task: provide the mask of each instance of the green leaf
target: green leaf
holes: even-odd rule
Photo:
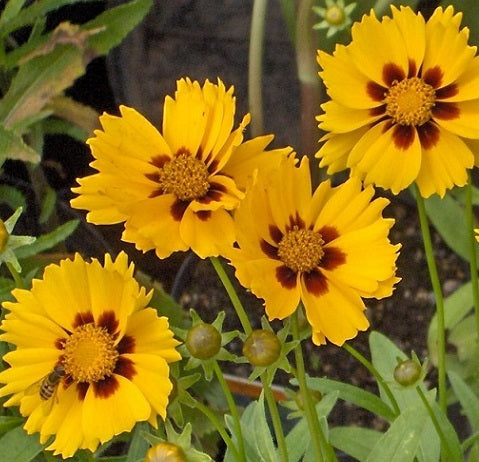
[[[6,159],[11,159],[24,161],[28,162],[37,163],[40,161],[40,155],[33,149],[24,143],[23,139],[12,131],[0,125],[0,165],[2,165]]]
[[[330,430],[330,441],[333,446],[361,462],[366,460],[371,450],[377,443],[382,436],[382,433],[375,430],[358,427],[335,427]]]
[[[128,3],[109,9],[84,25],[87,30],[99,30],[99,32],[91,36],[89,40],[89,44],[98,54],[102,55],[106,54],[114,47],[120,44],[127,34],[137,26],[148,12],[152,4],[152,0],[135,0]]]
[[[38,220],[40,224],[45,224],[51,216],[55,208],[56,203],[57,199],[57,195],[55,190],[47,185],[46,184],[45,190],[45,194],[41,206],[41,210],[40,215]]]
[[[33,24],[38,18],[44,18],[47,13],[69,4],[93,2],[99,0],[38,0],[31,2],[29,6],[20,10],[18,7],[18,3],[24,4],[25,0],[18,0],[16,5],[13,5],[7,12],[7,7],[0,18],[0,33],[2,37],[5,37],[12,32],[24,26]],[[11,0],[9,3],[14,3]]]
[[[15,187],[3,184],[4,185],[0,185],[0,201],[8,204],[11,209],[15,210],[21,207],[24,212],[27,208],[26,200],[22,192],[21,192]]]
[[[448,377],[455,394],[461,405],[462,411],[467,417],[472,428],[473,432],[479,432],[479,398],[474,392],[462,379],[459,375],[452,371],[448,371]]]
[[[421,404],[418,404],[407,409],[398,416],[388,429],[375,444],[365,461],[368,462],[381,462],[385,461],[392,462],[413,462],[415,458],[421,441],[421,437],[426,426],[429,422],[429,416]]]
[[[278,456],[268,424],[265,413],[264,402],[264,397],[262,393],[257,401],[252,402],[244,411],[240,422],[247,460],[258,462],[278,462]],[[226,421],[233,438],[233,441],[237,442],[239,437],[236,433],[232,420],[229,417]],[[230,451],[227,451],[227,458],[225,455],[225,461],[229,460],[233,461]]]
[[[385,402],[375,395],[355,386],[326,378],[310,378],[308,381],[308,385],[311,389],[319,391],[324,394],[324,393],[332,391],[338,391],[339,393],[338,397],[341,399],[352,403],[377,415],[382,417],[389,421],[393,420],[395,416],[393,412]]]
[[[51,98],[57,95],[70,86],[80,76],[85,72],[85,62],[82,49],[70,44],[66,45],[59,45],[50,53],[33,58],[21,65],[17,74],[12,81],[11,85],[4,97],[0,102],[0,119],[6,127],[12,127],[42,110]]]
[[[311,436],[309,431],[307,422],[305,418],[301,418],[297,423],[287,435],[285,439],[286,443],[289,460],[289,462],[299,462],[306,451],[309,445],[311,440]]]
[[[0,278],[0,301],[2,302],[8,300],[12,300],[11,292],[15,287],[15,283],[12,279],[4,278]]]
[[[469,236],[467,228],[465,225],[466,221],[464,207],[451,195],[446,195],[441,199],[438,195],[434,195],[425,200],[426,211],[430,220],[445,242],[454,252],[466,261],[469,261]],[[479,258],[479,251],[476,251],[476,254]]]
[[[15,252],[18,259],[23,259],[37,254],[43,251],[51,248],[63,241],[74,232],[80,221],[75,219],[76,220],[71,220],[61,225],[52,232],[42,235],[36,239],[36,241],[32,244],[18,248]]]
[[[16,427],[17,427],[22,424],[24,420],[22,417],[10,416],[0,416],[0,434],[3,434]]]
[[[132,462],[143,461],[147,452],[149,445],[145,438],[140,434],[148,429],[148,424],[144,422],[136,423],[132,436],[127,456],[126,462]]]
[[[3,462],[30,462],[43,450],[43,446],[39,443],[38,434],[27,435],[23,428],[19,426],[9,431],[0,438],[0,452]]]

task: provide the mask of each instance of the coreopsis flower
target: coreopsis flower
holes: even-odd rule
[[[329,174],[349,167],[352,175],[358,176],[367,184],[373,184],[391,190],[395,195],[415,181],[422,196],[427,197],[435,193],[443,197],[447,189],[467,183],[467,172],[474,164],[474,155],[467,141],[479,139],[479,57],[475,57],[476,47],[468,46],[469,29],[460,29],[461,13],[454,14],[453,7],[437,8],[427,23],[421,14],[416,14],[408,7],[392,7],[392,18],[384,16],[380,22],[373,11],[352,26],[352,41],[347,46],[338,44],[332,56],[319,50],[318,61],[322,69],[320,74],[332,99],[321,106],[324,111],[318,118],[320,128],[328,132],[322,139],[325,143],[317,153],[321,166],[327,166]]]
[[[128,265],[126,253],[120,253],[114,261],[106,254],[103,267],[97,259],[86,263],[78,253],[74,259],[47,266],[42,279],[34,279],[31,290],[17,289],[13,291],[16,302],[5,302],[3,306],[9,311],[1,325],[0,340],[13,344],[17,348],[2,357],[11,366],[0,373],[0,396],[11,395],[4,406],[19,405],[21,414],[27,417],[24,427],[28,433],[39,432],[41,444],[54,437],[47,449],[68,458],[81,448],[92,450],[121,432],[130,431],[137,421],[148,421],[156,427],[157,416],[166,417],[166,408],[172,387],[169,377],[169,363],[181,359],[175,348],[179,343],[175,340],[165,317],[159,317],[155,309],[147,307],[152,294],[140,287],[133,277],[134,264]]]
[[[223,248],[231,246],[235,239],[233,222],[230,211],[237,207],[244,194],[244,183],[258,165],[275,164],[280,157],[292,149],[263,151],[272,137],[261,137],[243,143],[243,132],[249,121],[249,114],[244,117],[238,127],[234,130],[235,100],[232,86],[228,91],[220,80],[216,85],[208,81],[201,88],[198,82],[183,78],[177,82],[175,98],[165,97],[162,134],[134,109],[120,106],[121,117],[104,114],[100,119],[103,129],[95,132],[95,137],[87,141],[96,160],[91,164],[99,173],[78,180],[80,186],[72,190],[79,195],[70,202],[73,207],[88,210],[87,221],[97,224],[110,224],[124,222],[123,240],[135,244],[137,248],[145,252],[154,248],[159,258],[166,258],[173,252],[191,249],[202,258],[220,255]]]
[[[390,295],[397,280],[395,264],[400,246],[391,244],[387,235],[395,220],[382,217],[382,211],[389,201],[384,198],[372,199],[375,191],[371,185],[362,190],[360,180],[353,178],[335,188],[326,180],[312,193],[308,159],[303,158],[299,167],[294,167],[292,159],[285,161],[277,173],[268,177],[259,176],[235,213],[238,246],[229,257],[236,270],[236,276],[242,285],[264,300],[266,313],[269,319],[283,319],[291,315],[302,302],[307,319],[312,327],[314,344],[323,344],[327,339],[338,346],[369,326],[362,297],[382,298]]]

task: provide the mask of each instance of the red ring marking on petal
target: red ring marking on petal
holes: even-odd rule
[[[302,277],[306,288],[308,292],[316,296],[321,296],[329,291],[327,278],[323,274],[319,269],[315,269],[311,271],[303,274]]]
[[[274,242],[277,243],[281,242],[282,238],[283,238],[283,234],[279,228],[277,226],[273,225],[269,225],[269,233]]]
[[[347,256],[344,252],[339,249],[335,247],[326,247],[322,250],[324,250],[324,254],[322,258],[321,257],[320,267],[329,270],[333,270],[339,266],[346,263]]]
[[[175,221],[181,221],[185,212],[189,205],[189,202],[186,201],[182,201],[177,199],[172,205],[170,211],[172,216]]]
[[[270,258],[275,260],[279,260],[279,258],[277,254],[278,252],[278,248],[270,244],[266,241],[262,239],[260,242],[260,247],[263,252],[264,253]]]
[[[456,83],[452,83],[442,88],[436,90],[435,94],[436,96],[436,100],[440,100],[450,98],[456,95],[459,91],[458,87]]]
[[[339,233],[335,227],[331,226],[323,226],[319,231],[323,240],[325,244],[327,244],[332,241],[338,237],[339,237]]]
[[[119,383],[117,379],[112,375],[91,384],[93,388],[95,397],[101,399],[105,399],[113,395],[119,387]]]
[[[79,327],[79,326],[92,323],[94,322],[94,318],[92,312],[90,311],[86,311],[84,312],[80,312],[76,313],[73,323],[73,328]]]
[[[388,87],[392,86],[394,82],[399,82],[405,79],[405,73],[397,64],[393,63],[389,63],[385,65],[384,64],[382,74],[383,80]]]
[[[211,218],[212,214],[212,212],[208,210],[202,210],[197,212],[196,211],[196,216],[202,221],[207,221]]]
[[[97,322],[97,326],[104,328],[109,334],[113,336],[117,331],[119,324],[118,320],[116,318],[115,314],[113,310],[109,310],[101,314]]]
[[[132,336],[128,335],[124,335],[119,342],[116,347],[117,350],[119,354],[134,353],[135,349],[135,344],[136,344],[135,340]]]
[[[374,101],[381,102],[384,100],[387,89],[373,81],[369,81],[366,86],[366,91],[367,93]]]
[[[422,148],[427,150],[432,149],[436,145],[438,141],[440,136],[440,132],[438,127],[434,123],[430,122],[427,122],[421,126],[417,128],[420,142]]]
[[[91,383],[85,382],[80,382],[76,384],[76,388],[79,401],[83,401],[89,388],[90,384]]]
[[[133,378],[137,373],[135,366],[133,361],[120,355],[115,366],[114,373],[121,375],[129,379]]]
[[[435,67],[428,69],[422,76],[423,81],[429,85],[431,85],[434,89],[438,89],[441,85],[441,84],[443,77],[443,73],[439,66],[435,66]]]
[[[288,289],[292,289],[296,288],[297,284],[297,273],[286,266],[282,265],[276,269],[276,278],[283,288]]]
[[[460,114],[460,109],[456,104],[447,102],[436,102],[436,103],[432,110],[433,117],[438,119],[447,120],[451,120],[459,118]]]
[[[397,124],[393,126],[392,136],[394,143],[397,148],[405,151],[413,144],[416,134],[416,127],[409,125],[403,125]]]

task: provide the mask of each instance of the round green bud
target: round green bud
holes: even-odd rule
[[[421,377],[422,373],[422,369],[420,364],[416,360],[408,359],[401,362],[395,367],[394,374],[394,378],[396,382],[403,386],[409,386],[415,384]]]
[[[205,323],[199,323],[191,328],[188,332],[185,343],[188,350],[193,357],[204,360],[214,357],[219,351],[221,347],[221,334],[213,325]]]
[[[259,330],[259,329],[251,332],[244,343],[242,350],[243,354],[253,366],[258,366],[265,367],[274,363],[279,357],[281,349],[281,344],[278,338],[274,332],[267,330]]]
[[[325,19],[329,24],[333,26],[337,26],[343,23],[345,19],[345,13],[343,9],[339,6],[337,5],[333,5],[327,9],[325,15]]]
[[[312,401],[312,404],[315,405],[322,399],[322,395],[320,391],[308,389],[308,392],[310,397]],[[305,409],[305,405],[303,395],[300,390],[297,390],[297,391],[295,395],[295,401],[298,407],[298,409],[304,410]]]
[[[184,450],[179,446],[175,444],[167,442],[162,442],[149,449],[146,455],[145,462],[186,462],[186,456]]]

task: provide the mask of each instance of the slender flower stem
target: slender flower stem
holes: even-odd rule
[[[349,344],[346,342],[343,346],[343,348],[363,365],[375,378],[378,383],[382,388],[388,397],[393,407],[393,411],[396,416],[400,414],[400,410],[397,402],[390,388],[384,380],[379,372],[370,361],[365,358],[362,354]]]
[[[216,429],[227,446],[232,452],[235,460],[241,460],[237,449],[235,445],[222,424],[214,412],[200,401],[195,401],[195,408],[204,414],[213,425]]]
[[[443,412],[447,411],[446,368],[445,353],[446,341],[445,324],[444,301],[436,263],[433,250],[432,241],[424,201],[416,185],[415,194],[423,240],[427,264],[430,278],[436,302],[437,323],[438,369],[438,382],[439,404]]]
[[[282,462],[288,462],[288,454],[283,429],[276,404],[269,383],[265,374],[262,374],[261,379],[267,403],[271,417],[281,459]],[[227,292],[230,299],[243,327],[245,334],[248,335],[252,332],[251,324],[242,304],[227,274],[218,258],[214,257],[209,257],[220,279]]]
[[[474,306],[476,325],[476,335],[479,340],[479,290],[478,269],[476,253],[477,243],[474,231],[474,219],[472,201],[472,180],[469,172],[469,180],[466,186],[466,198],[465,203],[466,221],[469,235],[470,259],[469,266],[470,264],[470,273]]]
[[[248,87],[249,109],[252,117],[251,124],[251,132],[254,137],[263,133],[263,109],[262,86],[262,77],[264,30],[267,0],[254,0],[253,5],[252,17],[250,35],[249,54],[248,77]]]
[[[244,443],[241,426],[240,419],[237,407],[231,392],[227,384],[222,371],[217,361],[214,361],[214,370],[227,402],[229,407],[232,418],[234,423],[238,441],[239,461],[246,462],[246,457]]]
[[[312,401],[306,380],[306,375],[302,350],[302,345],[300,341],[297,310],[292,316],[292,328],[293,338],[298,341],[297,345],[294,350],[296,369],[296,377],[298,381],[300,391],[304,404],[304,409],[313,445],[314,454],[316,462],[321,462],[325,461],[330,462],[337,460],[332,448],[326,440],[321,427],[316,410]],[[325,460],[323,456],[323,448],[326,458]]]
[[[16,288],[25,288],[25,285],[23,280],[19,273],[15,268],[10,262],[6,262],[6,265],[15,283]]]
[[[217,257],[210,257],[210,261],[211,261],[216,272],[226,290],[236,312],[242,325],[244,331],[247,336],[251,333],[252,329],[249,319],[239,298],[228,276],[221,263]]]
[[[272,392],[271,388],[267,379],[266,373],[264,373],[261,378],[263,385],[264,394],[266,399],[277,441],[280,458],[281,462],[289,462],[288,452],[281,419],[278,410],[277,405]]]

